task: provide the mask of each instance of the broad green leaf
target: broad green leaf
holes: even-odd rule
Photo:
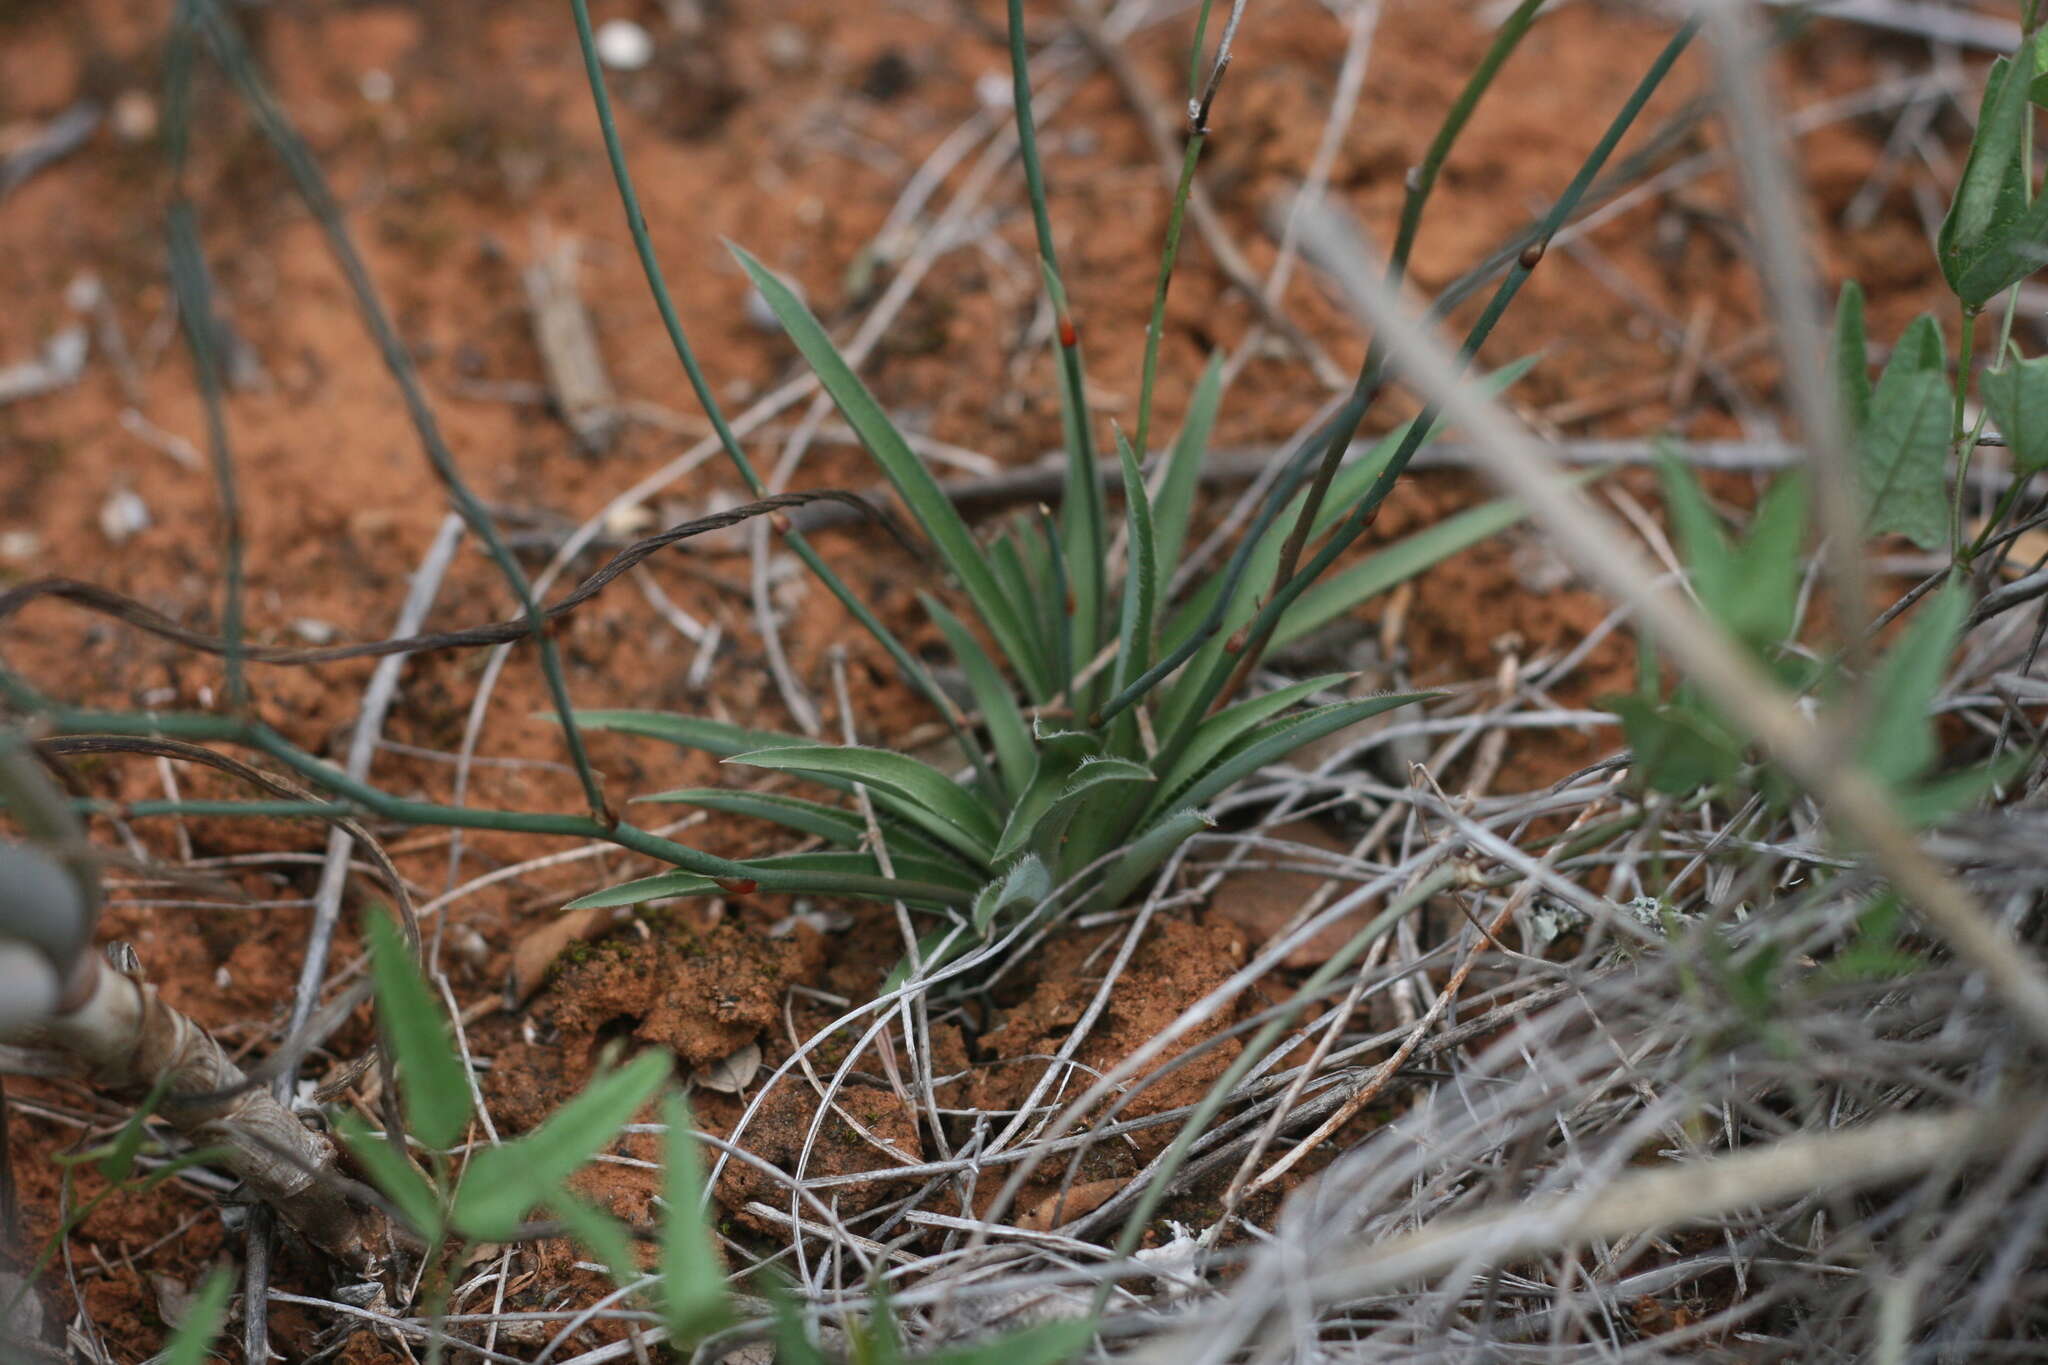
[[[687,872],[673,872],[646,877],[597,891],[566,904],[562,909],[606,908],[687,896],[717,896],[731,893],[718,880]],[[838,850],[787,854],[752,860],[746,866],[767,871],[781,870],[843,876],[880,877],[880,866],[871,852]],[[900,881],[950,893],[946,904],[958,893],[975,891],[982,883],[978,876],[956,860],[929,858],[891,848],[891,864]],[[905,899],[921,899],[906,892]]]
[[[233,1286],[233,1278],[225,1269],[211,1271],[198,1291],[191,1297],[168,1346],[158,1359],[161,1365],[197,1365],[206,1360],[216,1358],[211,1349],[222,1324]]]
[[[379,1190],[393,1203],[418,1233],[437,1243],[445,1231],[446,1216],[441,1197],[423,1173],[385,1138],[375,1134],[359,1116],[345,1108],[335,1114],[336,1133]]]
[[[976,929],[986,935],[993,924],[1015,905],[1036,907],[1051,891],[1051,877],[1043,861],[1036,854],[1028,854],[1013,863],[999,881],[990,882],[976,897],[972,909],[972,920]]]
[[[453,1044],[442,1009],[418,971],[402,933],[384,912],[376,911],[367,916],[366,925],[381,1026],[400,1068],[400,1092],[409,1133],[429,1149],[445,1150],[460,1139],[473,1111],[468,1073]]]
[[[1434,693],[1384,695],[1332,704],[1270,722],[1234,744],[1182,791],[1169,793],[1163,789],[1146,813],[1148,825],[1154,812],[1185,805],[1199,806],[1256,770],[1324,737],[1392,709],[1442,694]]]
[[[1127,520],[1129,567],[1123,584],[1118,656],[1114,674],[1114,690],[1121,690],[1126,682],[1142,673],[1150,664],[1158,573],[1152,511],[1135,454],[1120,429],[1115,433],[1122,468]]]
[[[1220,404],[1223,378],[1223,352],[1213,353],[1194,390],[1183,425],[1175,441],[1153,498],[1157,561],[1165,578],[1179,565],[1189,525],[1195,493]]]
[[[944,1351],[927,1359],[928,1365],[1059,1365],[1078,1358],[1086,1351],[1096,1332],[1096,1323],[1091,1319],[1068,1319],[1042,1323],[1002,1335],[988,1341]]]
[[[2031,756],[2023,750],[2008,752],[1999,759],[1917,783],[1911,783],[1894,795],[1894,804],[1901,818],[1912,828],[1929,828],[1969,808],[2023,772]]]
[[[556,1195],[549,1203],[549,1209],[568,1229],[572,1237],[595,1255],[598,1261],[606,1266],[615,1285],[623,1288],[637,1283],[644,1278],[634,1251],[633,1240],[623,1224],[609,1214],[584,1200],[564,1192]]]
[[[1911,326],[1874,390],[1870,427],[1863,442],[1862,467],[1867,500],[1867,529],[1871,534],[1902,533],[1926,550],[1938,548],[1947,541],[1949,516],[1945,475],[1953,412],[1953,396],[1944,366],[1927,366],[1929,341],[1939,354],[1939,329],[1930,317],[1923,316]]]
[[[953,613],[936,600],[921,594],[928,613],[939,627],[966,677],[995,749],[1003,785],[1011,801],[1022,795],[1037,765],[1027,727],[1013,691],[978,642]]]
[[[1741,770],[1742,743],[1705,712],[1684,702],[1660,703],[1636,694],[1602,699],[1600,705],[1618,715],[1630,746],[1632,767],[1652,789],[1674,795],[1686,795],[1702,787],[1730,780]]]
[[[1262,724],[1315,693],[1348,682],[1354,674],[1338,673],[1317,676],[1237,702],[1199,723],[1162,781],[1161,792],[1170,795],[1183,789],[1223,753]],[[1162,742],[1171,742],[1162,735]]]
[[[1859,918],[1856,937],[1822,967],[1822,979],[1832,983],[1863,982],[1890,979],[1910,974],[1926,965],[1924,959],[1898,948],[1900,907],[1896,893],[1886,892],[1875,899]]]
[[[1949,286],[1965,304],[1973,308],[2038,267],[2042,217],[2028,203],[2028,175],[2023,160],[2023,134],[2029,118],[2028,89],[2035,63],[2037,35],[2028,35],[2013,59],[1999,58],[1988,75],[1975,136],[1954,199],[1938,235],[1937,254]]]
[[[652,1051],[641,1054],[621,1069],[597,1077],[527,1137],[476,1153],[455,1201],[454,1221],[467,1235],[481,1240],[500,1241],[512,1238],[533,1209],[561,1198],[566,1181],[612,1140],[655,1093],[672,1070],[668,1055]]]
[[[1872,681],[1872,709],[1858,756],[1868,771],[1888,785],[1897,786],[1921,775],[1935,760],[1939,753],[1929,712],[1970,606],[1967,592],[1953,581],[1920,607],[1879,666]]]
[[[2016,472],[2025,477],[2048,470],[2048,356],[2008,362],[2004,367],[1985,373],[1979,381],[1980,391],[2010,449]]]
[[[1116,909],[1186,840],[1214,823],[1207,815],[1192,807],[1181,807],[1154,819],[1142,833],[1127,845],[1122,855],[1109,868],[1093,896],[1095,905]]]
[[[733,1310],[717,1243],[703,1204],[705,1176],[692,1132],[694,1125],[688,1106],[681,1097],[672,1095],[664,1101],[665,1143],[664,1200],[666,1207],[661,1230],[659,1266],[662,1275],[661,1308],[663,1323],[675,1348],[685,1352],[732,1321]]]
[[[728,762],[815,777],[862,783],[882,803],[944,841],[976,857],[986,859],[1001,832],[994,812],[946,775],[910,757],[892,751],[853,746],[811,745],[779,748],[732,756]]]
[[[1667,450],[1663,454],[1658,468],[1665,506],[1678,538],[1679,546],[1695,592],[1717,621],[1741,587],[1735,551],[1717,514],[1712,510],[1692,471]]]
[[[1010,602],[958,511],[839,352],[815,317],[787,285],[741,247],[730,248],[833,400],[968,593],[983,620],[1015,668],[1035,667],[1031,640],[1023,625],[1024,604]]]
[[[1833,339],[1832,358],[1836,386],[1848,431],[1852,439],[1860,441],[1867,432],[1871,418],[1872,391],[1868,371],[1868,354],[1863,290],[1855,280],[1844,284],[1839,298]]]

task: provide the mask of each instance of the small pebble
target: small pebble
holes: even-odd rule
[[[359,90],[365,100],[376,105],[388,104],[395,96],[395,81],[387,71],[374,68],[363,73],[358,80]]]
[[[18,530],[0,533],[0,558],[13,562],[26,562],[34,559],[41,551],[41,541],[34,532]]]
[[[141,498],[131,490],[119,489],[110,495],[100,509],[98,520],[101,531],[111,543],[118,545],[152,524],[151,512]]]
[[[110,114],[110,122],[116,136],[125,142],[136,143],[144,141],[153,136],[158,128],[158,114],[155,102],[149,94],[140,90],[127,90],[115,98]]]
[[[333,624],[317,618],[304,617],[294,620],[291,624],[291,630],[303,640],[316,646],[328,644],[336,638],[337,630]]]
[[[622,71],[637,71],[647,66],[653,57],[654,43],[647,30],[638,23],[628,20],[610,20],[600,26],[595,33],[595,45],[600,62],[612,69]]]
[[[810,41],[803,31],[793,24],[783,23],[770,27],[764,38],[764,54],[770,66],[780,71],[795,71],[807,65],[811,55]]]

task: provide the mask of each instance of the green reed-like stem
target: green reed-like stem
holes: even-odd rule
[[[587,0],[571,0],[586,76],[610,167],[642,271],[670,342],[728,460],[755,496],[764,496],[768,490],[739,441],[706,378],[675,305],[648,230],[597,55]],[[791,527],[782,538],[799,559],[885,651],[905,679],[938,710],[976,767],[985,777],[990,774],[985,754],[966,728],[958,710],[926,669],[824,560],[801,532]]]
[[[220,12],[217,0],[188,0],[196,6],[222,66],[238,86],[320,226],[384,362],[398,386],[427,459],[465,523],[480,538],[518,600],[536,644],[551,700],[560,718],[573,764],[591,813],[601,823],[612,819],[577,725],[555,643],[547,633],[543,613],[524,572],[483,505],[468,488],[444,440],[409,355],[392,324],[342,217],[327,181],[290,120],[270,94],[237,31]]]

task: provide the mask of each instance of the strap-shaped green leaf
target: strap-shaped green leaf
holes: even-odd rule
[[[1333,574],[1306,590],[1280,619],[1269,648],[1278,649],[1489,537],[1499,534],[1526,518],[1528,509],[1516,499],[1498,499],[1460,512],[1379,550],[1349,568]],[[1597,471],[1577,471],[1573,482],[1582,482],[1596,476]]]
[[[1171,768],[1162,779],[1161,794],[1169,803],[1217,758],[1260,725],[1317,692],[1347,682],[1354,674],[1334,673],[1310,678],[1236,703],[1199,723]]]
[[[853,746],[809,745],[778,748],[731,756],[729,762],[866,785],[879,802],[953,846],[985,860],[1001,832],[995,813],[946,775],[910,757],[891,751]]]
[[[956,659],[960,663],[995,748],[1001,779],[1011,802],[1023,795],[1037,766],[1030,735],[1012,689],[976,639],[950,610],[934,599],[920,593],[927,610],[944,635]]]
[[[1153,810],[1186,805],[1200,806],[1225,789],[1261,767],[1319,739],[1388,710],[1441,694],[1420,693],[1386,695],[1328,705],[1268,723],[1236,743],[1179,793],[1161,792],[1162,799],[1155,799]]]
[[[946,904],[960,903],[982,884],[982,876],[952,858],[938,858],[896,850],[892,844],[891,861],[897,880],[890,893],[912,902]],[[730,887],[715,879],[688,872],[670,872],[635,880],[597,891],[566,904],[563,909],[607,908],[688,896],[730,895]],[[878,860],[867,851],[833,850],[776,855],[750,861],[746,866],[764,874],[780,871],[814,874],[819,878],[839,877],[873,879],[881,875]],[[850,885],[838,894],[871,898],[882,893],[869,885]],[[828,884],[812,894],[833,894]]]
[[[1155,819],[1142,833],[1128,844],[1123,853],[1108,869],[1102,883],[1093,894],[1090,902],[1097,907],[1117,908],[1186,840],[1214,823],[1206,814],[1191,806],[1181,806]]]
[[[1006,656],[1021,667],[1032,658],[1030,639],[1023,626],[1023,603],[1010,603],[961,516],[927,469],[910,448],[878,402],[841,355],[817,319],[789,287],[741,247],[730,248],[839,409],[966,590]]]
[[[1029,834],[1029,843],[1064,874],[1073,872],[1088,859],[1085,852],[1077,862],[1069,845],[1075,834],[1075,821],[1085,811],[1094,810],[1111,787],[1155,783],[1155,775],[1141,764],[1117,757],[1097,757],[1084,761],[1052,801]],[[1113,827],[1106,819],[1095,824],[1086,843],[1092,846]],[[1139,803],[1127,794],[1117,793],[1113,800],[1128,802],[1127,809],[1137,810]],[[1116,828],[1128,822],[1117,821]]]
[[[1135,453],[1120,429],[1116,434],[1126,501],[1129,565],[1123,586],[1119,635],[1119,653],[1114,670],[1114,690],[1118,690],[1149,667],[1158,573],[1152,511]]]
[[[454,1222],[467,1236],[499,1242],[511,1238],[534,1209],[561,1198],[567,1179],[614,1139],[670,1074],[672,1060],[662,1052],[642,1052],[623,1068],[597,1077],[526,1137],[475,1153],[454,1204]]]
[[[1183,424],[1173,446],[1153,498],[1157,561],[1168,574],[1181,562],[1195,494],[1220,405],[1223,386],[1223,352],[1213,352],[1193,392]]]
[[[400,1093],[410,1134],[431,1149],[444,1150],[460,1139],[473,1111],[468,1073],[453,1044],[443,1010],[421,976],[401,933],[385,914],[373,910],[366,921],[380,1022],[401,1070]]]
[[[710,753],[721,758],[768,748],[812,745],[815,741],[796,735],[750,729],[708,719],[666,712],[635,710],[593,710],[575,712],[575,720],[582,728],[607,730],[659,739],[685,748]]]

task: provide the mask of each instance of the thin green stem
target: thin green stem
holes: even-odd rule
[[[1008,33],[1019,156],[1024,168],[1043,274],[1055,308],[1060,368],[1069,417],[1067,512],[1070,520],[1068,574],[1077,594],[1075,635],[1082,647],[1074,652],[1091,659],[1101,647],[1105,615],[1104,566],[1107,548],[1103,492],[1098,474],[1077,329],[1069,307],[1051,225],[1043,167],[1037,143],[1021,0],[1008,0]],[[1084,698],[1076,698],[1077,709],[1087,710]]]
[[[1498,30],[1494,41],[1472,73],[1437,132],[1421,163],[1410,172],[1396,238],[1389,260],[1389,279],[1403,277],[1417,236],[1423,212],[1455,142],[1500,69],[1533,22],[1546,0],[1523,0]]]
[[[1185,211],[1190,198],[1195,173],[1207,136],[1206,128],[1192,133],[1187,142],[1181,173],[1170,211],[1160,269],[1156,282],[1151,315],[1146,336],[1137,421],[1133,447],[1141,460],[1147,451],[1155,383],[1170,284],[1175,270]]]
[[[1469,363],[1540,260],[1541,246],[1565,223],[1631,125],[1694,36],[1697,24],[1688,23],[1668,42],[1569,185],[1539,226],[1536,246],[1522,252],[1460,348],[1460,359]],[[1267,640],[1285,612],[1371,524],[1380,506],[1437,420],[1434,407],[1416,419],[1399,449],[1365,494],[1305,567],[1281,584],[1245,632],[1246,640]],[[1219,660],[1186,713],[1189,720],[1169,746],[1176,755],[1232,675],[1250,666],[1227,658]],[[1364,408],[1348,403],[1332,436],[1332,450],[1340,451],[1348,447]]]
[[[303,751],[265,724],[238,718],[188,713],[140,714],[57,707],[45,713],[54,733],[160,736],[238,744],[265,753],[340,801],[148,801],[112,807],[129,816],[333,817],[364,814],[404,824],[484,829],[608,842],[706,877],[753,882],[767,892],[855,895],[963,904],[970,898],[958,889],[888,878],[815,873],[761,866],[706,854],[619,820],[608,824],[586,816],[448,806],[392,796]]]
[[[220,12],[217,0],[191,0],[201,11],[209,37],[224,69],[238,86],[320,226],[384,362],[398,386],[427,459],[465,523],[480,538],[518,600],[537,647],[549,694],[562,724],[572,761],[592,816],[601,822],[612,819],[578,727],[556,646],[546,630],[545,616],[524,572],[483,505],[468,488],[444,440],[408,352],[392,324],[344,221],[329,185],[291,121],[272,96],[235,28]]]
[[[670,342],[728,460],[756,498],[768,491],[729,423],[699,363],[661,269],[626,156],[596,50],[587,0],[571,0],[586,76],[613,178],[642,271]],[[939,711],[980,772],[988,772],[986,757],[965,726],[959,711],[925,668],[821,557],[803,534],[792,527],[783,538],[799,559],[883,648],[903,676]]]

